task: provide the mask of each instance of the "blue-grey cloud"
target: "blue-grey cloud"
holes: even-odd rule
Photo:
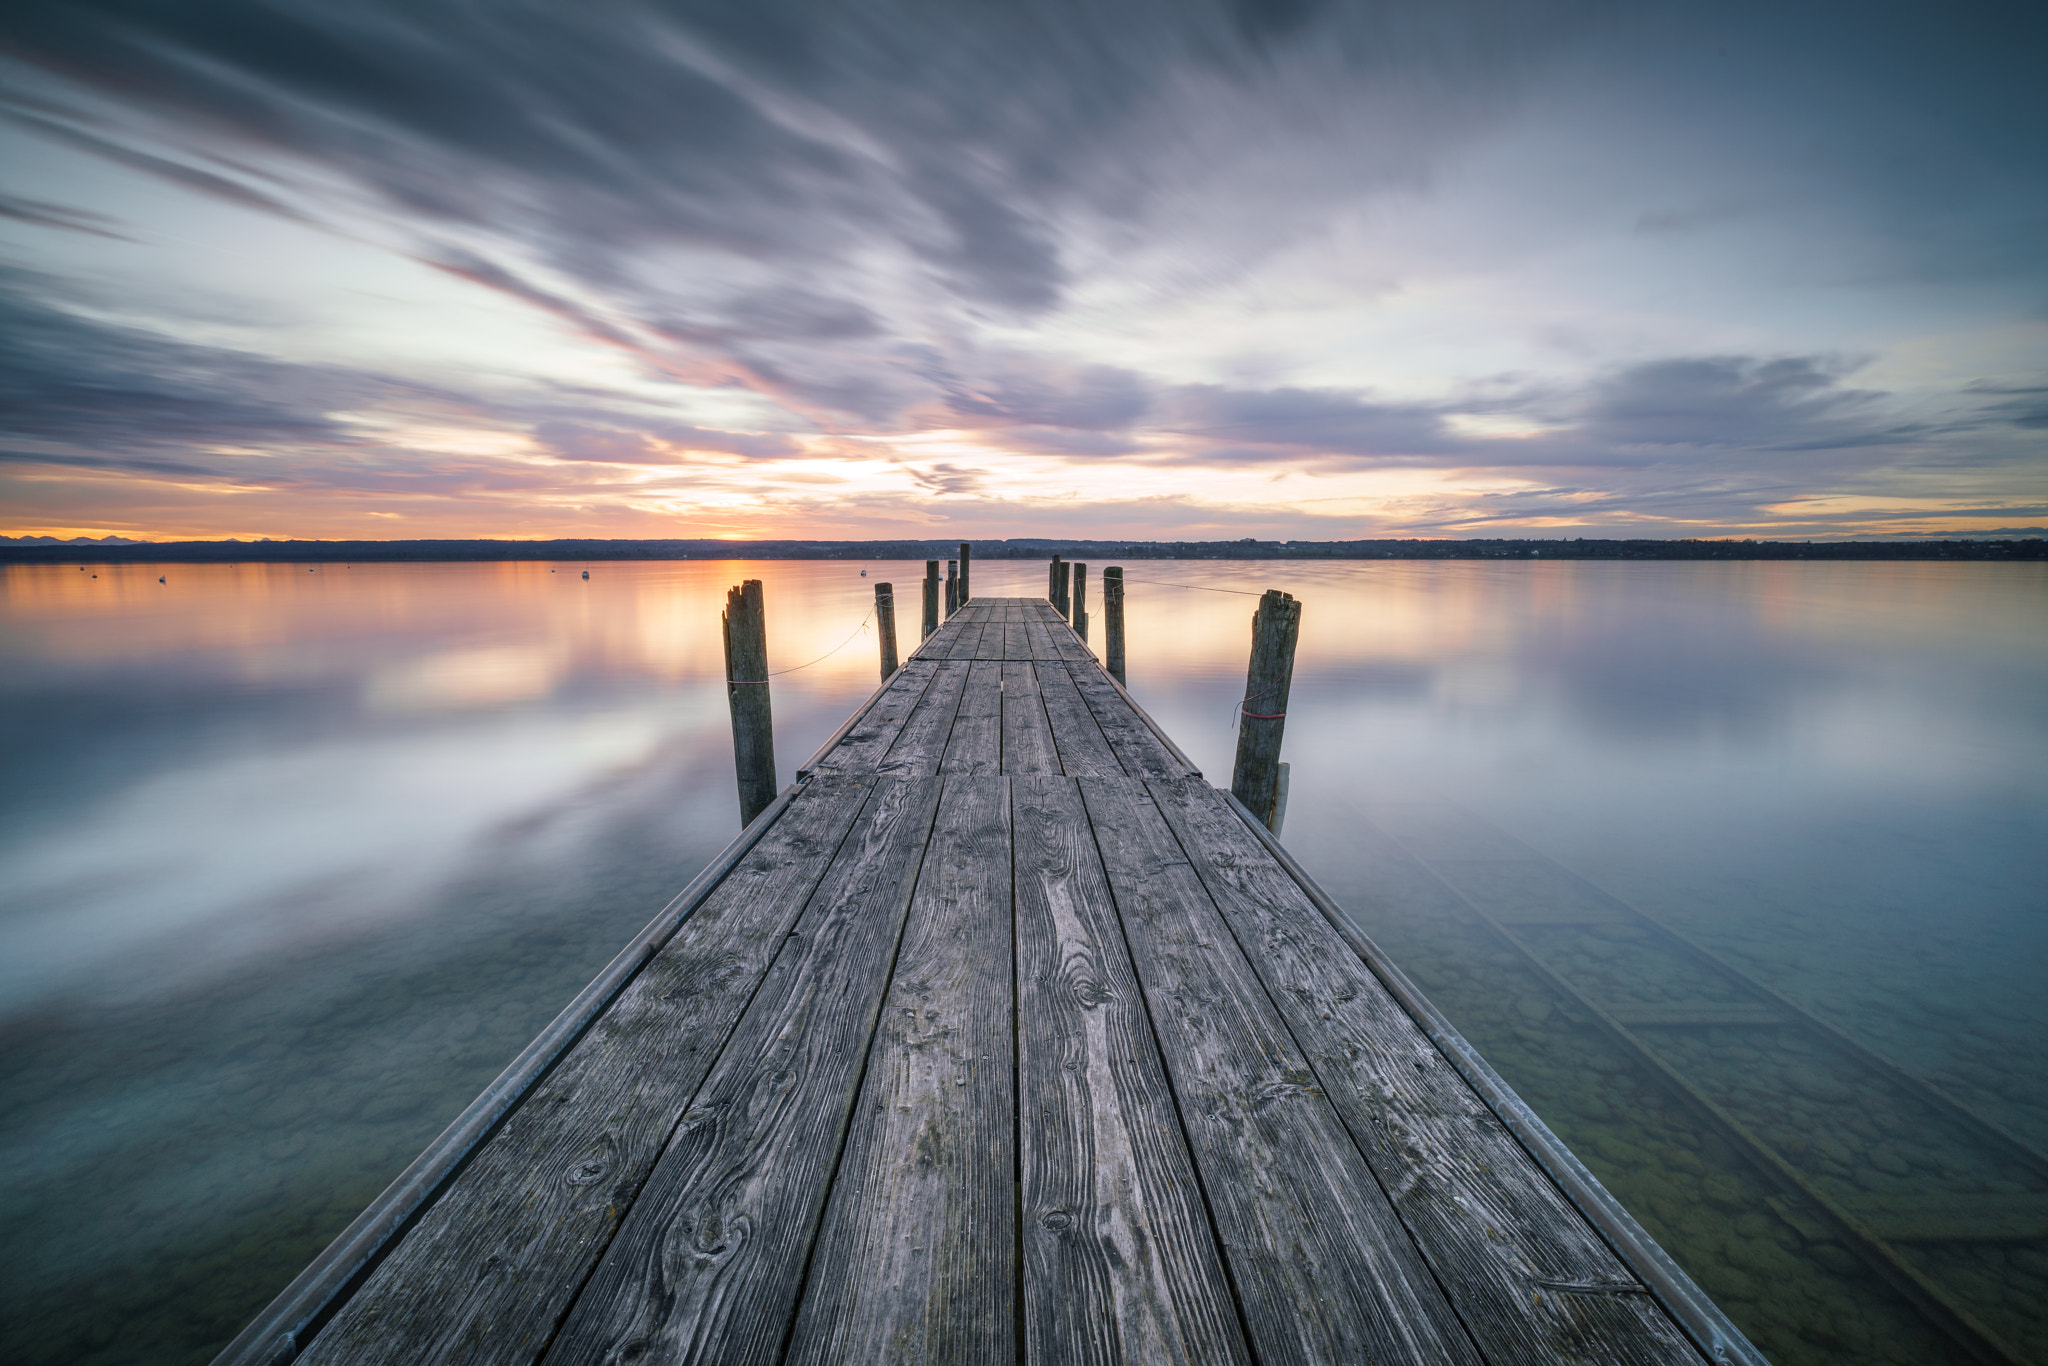
[[[600,463],[669,465],[686,462],[688,452],[719,452],[755,458],[784,457],[800,453],[803,448],[787,435],[738,433],[672,423],[646,422],[636,428],[599,427],[559,420],[538,424],[535,434],[558,459]]]

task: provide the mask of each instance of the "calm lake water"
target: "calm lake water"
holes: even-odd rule
[[[1293,780],[1284,841],[1775,1361],[1948,1361],[1966,1354],[1829,1213],[1862,1220],[1937,1297],[2024,1355],[2048,1361],[2048,1181],[2028,1153],[2048,1144],[2048,566],[1967,564],[1239,563],[1131,563],[1130,687],[1212,780],[1227,780],[1253,599],[1220,591],[1283,587],[1306,603],[1286,745]],[[677,563],[42,567],[0,569],[0,744],[0,1354],[13,1363],[203,1363],[377,1193],[738,829],[717,622],[727,586],[765,580],[772,668],[816,663],[774,681],[777,754],[783,781],[876,685],[874,636],[859,631],[877,578],[915,585],[919,563]],[[981,594],[1042,594],[1042,564],[990,561],[974,568]]]

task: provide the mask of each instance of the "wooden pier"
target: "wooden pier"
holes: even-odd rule
[[[1528,1363],[1761,1361],[1749,1345],[1231,796],[1202,779],[1045,601],[973,598],[931,635],[730,847],[404,1176],[228,1349],[221,1362],[394,1363]]]

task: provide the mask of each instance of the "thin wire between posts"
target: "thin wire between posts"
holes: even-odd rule
[[[1209,591],[1235,595],[1261,597],[1263,593],[1246,590],[1235,590],[1167,581],[1125,577],[1124,582],[1150,584],[1160,586],[1168,586],[1196,591]]]
[[[781,670],[771,672],[766,678],[759,680],[742,680],[727,678],[727,684],[766,684],[769,680],[808,668],[829,658],[841,651],[866,630],[874,614],[872,608],[854,631],[840,645],[820,656],[804,664]]]

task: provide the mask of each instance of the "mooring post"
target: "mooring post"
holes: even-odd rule
[[[948,560],[945,587],[946,614],[949,619],[960,607],[958,573],[958,563],[954,560]]]
[[[963,541],[959,546],[959,586],[958,595],[960,604],[965,605],[972,597],[969,583],[971,562],[971,544]]]
[[[1300,603],[1284,592],[1269,590],[1263,594],[1253,620],[1253,638],[1245,693],[1240,703],[1239,734],[1231,790],[1268,829],[1276,828],[1281,743],[1300,619]]]
[[[722,626],[740,810],[743,828],[774,800],[776,792],[771,713],[765,645],[765,627],[762,585],[760,580],[747,580],[729,591]]]
[[[1089,618],[1087,610],[1087,564],[1077,562],[1073,568],[1073,628],[1084,643],[1089,639]]]
[[[887,681],[898,668],[897,646],[893,602],[893,584],[879,581],[875,586],[875,604],[880,650],[880,671],[882,680]]]
[[[1071,599],[1071,564],[1062,560],[1056,567],[1056,585],[1054,605],[1060,616],[1071,623],[1072,604]]]
[[[1058,554],[1053,554],[1049,562],[1048,571],[1048,583],[1047,600],[1057,606],[1059,598],[1059,582],[1061,558]]]
[[[923,581],[921,639],[929,638],[937,629],[940,621],[939,612],[939,560],[927,560],[926,573]]]
[[[1107,671],[1121,684],[1125,683],[1124,570],[1120,567],[1108,567],[1102,573],[1102,595],[1105,614],[1105,660]]]

